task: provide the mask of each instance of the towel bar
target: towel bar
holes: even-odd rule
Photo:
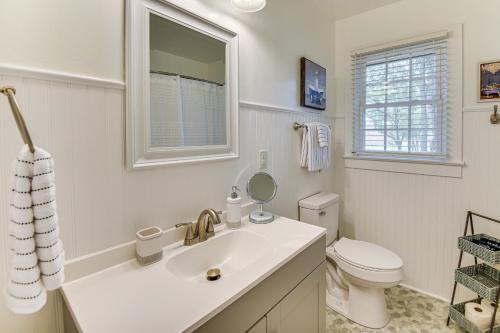
[[[296,130],[300,129],[301,128],[306,128],[307,126],[306,124],[302,124],[297,122],[294,122],[293,125],[293,129]],[[327,126],[331,128],[331,126],[329,125]]]

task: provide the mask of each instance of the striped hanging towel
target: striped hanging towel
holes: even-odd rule
[[[312,122],[307,124],[306,125],[303,130],[301,155],[300,158],[300,166],[308,169],[308,171],[320,171],[329,167],[331,159],[331,133],[328,131],[326,136],[321,139],[326,141],[322,148],[318,135],[318,126],[326,126],[320,123]]]
[[[58,219],[56,209],[54,164],[50,154],[39,148],[35,148],[35,152],[31,153],[28,146],[24,146],[18,155],[16,162],[10,203],[9,242],[12,253],[10,265],[10,280],[7,287],[7,303],[12,312],[25,314],[35,312],[42,308],[46,301],[46,291],[59,288],[64,280],[64,254],[63,245],[59,238]]]

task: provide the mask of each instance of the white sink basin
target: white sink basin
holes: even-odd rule
[[[246,268],[246,267],[264,257],[272,251],[272,245],[267,239],[253,232],[241,230],[235,230],[210,239],[206,241],[193,246],[186,248],[186,250],[175,255],[166,262],[166,268],[174,275],[185,280],[202,283],[209,283],[206,278],[207,271],[212,268],[219,268],[221,271],[221,278],[227,277]]]

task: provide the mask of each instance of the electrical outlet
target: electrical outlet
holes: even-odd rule
[[[260,169],[267,169],[268,167],[268,151],[266,150],[260,150],[258,154],[259,168]]]

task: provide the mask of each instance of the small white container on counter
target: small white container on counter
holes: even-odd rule
[[[229,228],[233,229],[241,227],[241,204],[242,200],[241,196],[239,196],[237,192],[240,191],[236,186],[232,186],[232,191],[230,195],[227,199],[227,210],[226,208],[227,213],[226,224]]]
[[[162,259],[163,250],[162,235],[163,233],[161,228],[154,226],[155,227],[150,227],[140,230],[136,233],[136,257],[138,261],[141,265],[148,265],[158,261]]]

